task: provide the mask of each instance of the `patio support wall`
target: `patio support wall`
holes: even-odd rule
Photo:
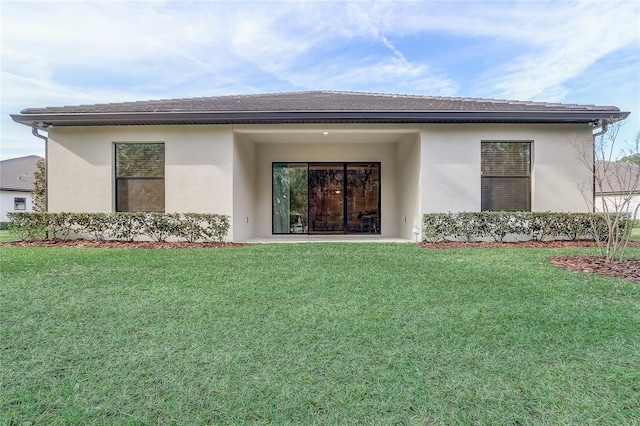
[[[302,143],[294,144],[256,143],[256,211],[260,213],[256,219],[255,226],[256,237],[267,237],[272,235],[271,213],[272,193],[272,162],[381,162],[381,236],[397,237],[398,233],[396,186],[396,155],[397,147],[395,143],[347,143],[348,137],[340,134],[338,143]]]
[[[420,183],[420,154],[421,150],[420,141],[420,133],[413,133],[405,136],[402,140],[397,143],[397,180],[396,189],[398,210],[397,214],[398,230],[398,237],[414,240],[415,236],[413,233],[413,226],[421,226],[420,203],[421,194]]]
[[[255,207],[256,199],[256,147],[254,142],[244,135],[236,133],[234,145],[233,168],[233,227],[232,229],[233,241],[245,241],[254,236],[255,232],[256,221],[261,217],[256,211]]]

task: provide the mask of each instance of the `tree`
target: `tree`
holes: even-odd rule
[[[625,149],[618,151],[617,140],[620,129],[624,122],[617,122],[604,127],[602,133],[597,135],[591,140],[583,140],[573,139],[572,143],[578,154],[578,158],[589,168],[593,175],[593,184],[592,188],[579,187],[590,210],[600,213],[600,217],[606,226],[606,229],[598,226],[596,222],[592,223],[595,236],[602,249],[607,262],[622,258],[628,243],[632,224],[638,214],[638,207],[634,207],[634,199],[640,196],[640,167],[629,159],[640,158],[640,131],[636,136],[635,141]],[[628,161],[616,161],[617,154]],[[594,197],[598,193],[600,198]]]
[[[32,194],[33,211],[40,212],[44,212],[47,210],[46,199],[46,163],[44,159],[41,159],[36,162],[36,169],[34,173],[34,187]]]
[[[636,156],[625,156],[618,160],[618,162],[622,162],[635,164],[640,166],[640,156],[634,155]],[[636,138],[640,138],[640,134],[639,133],[636,137]]]

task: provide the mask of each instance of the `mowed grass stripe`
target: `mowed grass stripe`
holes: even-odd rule
[[[566,271],[548,265],[547,257],[560,251],[516,249],[425,250],[409,244],[283,244],[207,250],[115,250],[55,248],[0,248],[2,282],[0,289],[2,360],[0,364],[0,419],[4,422],[116,424],[469,424],[559,424],[566,423],[631,424],[640,421],[640,345],[640,286],[623,280]],[[638,248],[629,253],[640,257]]]

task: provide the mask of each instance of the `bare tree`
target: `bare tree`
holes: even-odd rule
[[[580,140],[575,138],[571,141],[578,154],[578,158],[593,172],[593,188],[579,187],[590,210],[598,213],[606,228],[600,227],[596,221],[592,224],[595,237],[603,251],[602,255],[610,262],[615,259],[621,259],[627,246],[633,222],[638,214],[638,206],[635,202],[636,197],[640,197],[640,166],[631,161],[616,161],[616,157],[631,158],[637,158],[640,154],[640,132],[635,136],[635,141],[625,149],[620,149],[616,144],[620,129],[625,123],[619,122],[608,125],[604,124],[603,130],[591,140]]]

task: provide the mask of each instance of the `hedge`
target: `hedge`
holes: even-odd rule
[[[115,240],[132,241],[136,239],[151,239],[157,241],[164,241],[171,237],[190,242],[203,241],[223,241],[228,234],[230,225],[228,216],[215,214],[193,213],[130,213],[126,212],[106,213],[78,213],[21,212],[7,214],[10,220],[9,228],[20,240],[50,239],[87,238],[98,240]]]
[[[431,213],[423,215],[422,231],[424,240],[431,242],[435,242],[447,239],[453,239],[471,241],[489,238],[502,243],[507,237],[523,240],[545,240],[566,239],[571,240],[586,239],[591,240],[606,239],[608,234],[606,222],[602,213],[566,213],[544,212],[461,212],[457,213]],[[624,233],[631,229],[630,215],[619,221],[620,231]]]

